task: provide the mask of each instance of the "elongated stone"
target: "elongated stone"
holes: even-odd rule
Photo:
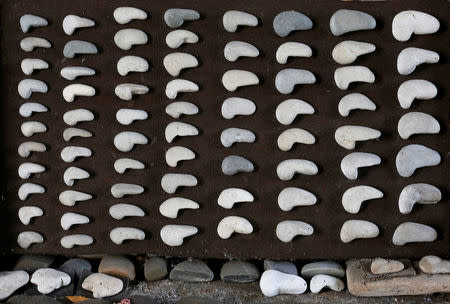
[[[245,172],[248,173],[253,172],[254,168],[254,166],[252,162],[245,158],[237,155],[231,155],[226,157],[225,157],[222,162],[222,172],[226,175],[234,175],[241,172]]]
[[[334,13],[330,19],[330,28],[333,35],[338,36],[342,35],[349,32],[364,30],[370,30],[376,28],[376,20],[370,15],[361,11],[355,10],[340,9]]]
[[[313,24],[310,18],[303,14],[293,10],[289,11],[284,11],[276,15],[273,21],[273,28],[276,34],[281,37],[285,37],[289,35],[293,31],[304,30],[308,30],[312,28]]]

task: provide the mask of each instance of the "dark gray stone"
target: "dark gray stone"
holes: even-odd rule
[[[289,35],[292,31],[303,30],[308,30],[313,27],[313,23],[309,17],[301,13],[292,10],[290,11],[284,11],[280,13],[274,18],[273,22],[273,26],[275,33],[281,37],[285,37]]]
[[[184,297],[179,299],[176,303],[177,304],[218,304],[225,303],[209,297],[192,296],[188,296],[190,297]]]
[[[51,297],[42,295],[29,296],[23,295],[17,295],[8,299],[7,304],[61,304],[57,300]]]
[[[110,304],[111,302],[101,299],[90,299],[92,300],[88,300],[78,303],[79,304]]]
[[[301,276],[306,279],[312,278],[314,276],[318,274],[323,274],[341,278],[345,277],[345,269],[339,264],[333,261],[320,261],[318,262],[314,262],[304,265],[301,270]]]
[[[252,282],[258,279],[260,275],[258,268],[254,265],[248,262],[244,261],[232,260],[234,261],[229,261],[223,265],[220,273],[221,279],[227,282],[245,283]]]
[[[340,9],[334,13],[330,19],[330,27],[331,31],[335,36],[339,36],[348,32],[363,30],[370,30],[376,28],[376,20],[370,15],[361,11],[353,10]]]
[[[167,267],[167,262],[165,258],[154,256],[155,257],[151,257],[147,260],[146,261],[144,265],[144,271],[145,279],[149,281],[153,281],[162,279],[166,277],[168,272]]]
[[[251,162],[247,159],[243,157],[235,155],[231,155],[224,158],[221,165],[222,171],[225,175],[234,175],[241,172],[246,172],[248,173],[253,171],[254,170],[254,166],[252,162]]]
[[[68,274],[73,278],[76,277],[76,278],[80,278],[83,272],[88,271],[86,272],[90,272],[92,271],[92,267],[90,262],[84,259],[78,258],[73,258],[67,261],[58,268],[58,270],[62,271]]]
[[[177,28],[179,27],[186,21],[196,20],[200,18],[200,16],[198,12],[194,10],[188,9],[173,8],[167,10],[164,15],[164,19],[167,25],[172,28]]]
[[[157,304],[161,303],[161,302],[157,300],[156,301],[154,296],[137,295],[131,296],[130,297],[131,303],[134,304]]]
[[[208,267],[206,263],[200,260],[196,259],[188,259],[178,264],[174,267],[170,273],[170,278],[175,281],[192,282],[207,282],[213,279],[214,275],[210,268]]]
[[[281,272],[289,274],[298,275],[298,271],[296,266],[294,263],[287,261],[282,261],[264,260],[264,270],[268,270],[272,269],[277,270]]]
[[[22,270],[26,271],[31,274],[32,273],[37,270],[41,268],[46,268],[50,266],[54,261],[54,257],[52,256],[36,255],[24,255],[19,258],[14,268],[14,270]]]
[[[85,41],[77,40],[71,40],[65,44],[63,51],[63,55],[67,58],[73,58],[78,54],[97,54],[98,52],[97,47],[93,44],[89,42]]]

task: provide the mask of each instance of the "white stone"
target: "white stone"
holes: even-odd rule
[[[119,245],[128,240],[144,240],[145,238],[145,232],[139,229],[132,227],[117,227],[110,231],[110,238],[115,244]]]
[[[27,58],[22,60],[21,64],[21,68],[24,74],[27,75],[31,75],[35,70],[39,70],[48,69],[49,67],[48,63],[45,61],[41,59],[31,59]]]
[[[254,197],[251,193],[246,190],[239,188],[227,188],[222,191],[219,196],[217,202],[220,206],[226,209],[232,209],[235,203],[248,202],[252,202],[254,201]]]
[[[335,139],[338,144],[343,147],[347,149],[354,149],[357,141],[365,141],[378,138],[381,136],[381,132],[378,130],[362,126],[346,125],[347,126],[342,126],[335,130]]]
[[[195,153],[191,150],[185,147],[181,146],[173,146],[167,150],[165,155],[166,163],[171,167],[177,167],[179,161],[190,160],[195,159]]]
[[[277,142],[279,149],[283,151],[288,151],[292,149],[293,145],[297,143],[310,145],[315,143],[315,137],[309,132],[303,129],[297,128],[292,128],[284,131],[278,136]]]
[[[35,271],[31,277],[31,283],[37,285],[37,290],[42,294],[48,294],[57,289],[61,287],[69,285],[71,281],[71,277],[67,273],[50,268],[42,268]]]
[[[292,123],[298,115],[303,114],[314,114],[314,108],[308,103],[302,100],[296,99],[287,99],[279,104],[276,109],[276,117],[279,123],[284,125],[288,125]]]
[[[71,110],[66,112],[63,116],[64,121],[67,125],[74,126],[80,122],[91,121],[95,120],[94,119],[94,114],[90,111],[86,109],[74,109],[76,110]]]
[[[248,86],[255,85],[259,84],[259,80],[257,76],[253,73],[248,71],[242,70],[228,70],[223,74],[222,79],[222,84],[228,91],[233,92],[238,88],[244,86]]]
[[[91,27],[95,26],[95,22],[87,18],[85,18],[75,15],[67,15],[63,20],[62,27],[63,25],[63,31],[68,35],[72,35],[75,31],[76,29],[81,28]]]
[[[409,109],[412,103],[416,99],[425,100],[435,98],[438,92],[437,87],[432,83],[426,80],[420,79],[411,79],[413,80],[408,80],[402,83],[399,87],[397,92],[397,96],[399,103],[403,109]]]
[[[27,141],[22,143],[21,143],[18,148],[18,153],[21,157],[26,158],[33,152],[44,152],[46,151],[46,147],[45,144],[39,142]]]
[[[373,83],[375,82],[375,76],[372,71],[368,68],[364,66],[347,66],[345,67],[341,67],[335,70],[334,77],[335,82],[338,88],[342,90],[347,90],[350,84],[354,82],[358,82]]]
[[[73,186],[76,180],[86,179],[90,177],[90,174],[86,171],[80,168],[72,166],[68,168],[64,171],[63,178],[64,181],[67,186]]]
[[[143,110],[129,109],[119,109],[116,113],[116,119],[120,124],[125,125],[129,125],[133,123],[134,121],[139,120],[145,120],[149,117],[148,116],[147,112]]]
[[[276,169],[278,177],[282,180],[291,180],[296,173],[304,175],[315,175],[318,173],[318,169],[316,165],[312,162],[308,160],[300,159],[289,159],[279,163]]]
[[[95,95],[96,91],[93,87],[88,85],[82,84],[70,84],[63,89],[63,97],[66,102],[73,102],[77,96],[82,96],[91,97]]]
[[[133,72],[140,72],[142,73],[148,71],[149,67],[149,65],[146,59],[142,58],[143,57],[127,55],[120,58],[117,63],[117,69],[118,73],[122,76],[126,76],[128,73]]]
[[[278,239],[285,243],[291,242],[295,237],[299,235],[306,236],[312,235],[314,231],[313,227],[307,223],[302,221],[286,220],[277,224],[276,231],[276,235]]]
[[[122,29],[115,33],[114,40],[115,43],[120,49],[125,50],[129,50],[135,45],[144,45],[148,42],[148,38],[147,34],[143,31],[138,29],[130,28],[126,28],[128,29]]]
[[[160,233],[161,240],[168,246],[180,246],[184,243],[184,238],[194,235],[198,232],[198,228],[194,226],[184,225],[166,225],[161,228]]]
[[[195,136],[199,134],[199,133],[198,129],[194,126],[193,125],[181,122],[176,121],[168,124],[165,129],[165,138],[168,143],[171,143],[177,136],[181,137],[188,136]]]
[[[304,293],[307,289],[307,284],[305,280],[299,276],[291,274],[287,274],[274,269],[270,269],[263,272],[261,276],[259,284],[262,292],[266,297],[273,297],[282,294],[287,294],[296,295]]]
[[[25,249],[29,248],[32,244],[38,243],[42,243],[44,242],[44,238],[43,237],[40,233],[33,231],[24,231],[19,234],[17,238],[17,242],[20,247]]]
[[[393,18],[392,25],[392,33],[395,39],[399,41],[408,41],[412,34],[416,34],[420,35],[427,34],[432,34],[438,31],[440,26],[439,20],[433,16],[423,12],[412,10],[407,10],[399,13]]]
[[[402,75],[409,75],[415,70],[418,65],[425,63],[429,63],[431,64],[439,62],[439,54],[433,51],[428,50],[419,48],[409,47],[402,50],[399,54],[397,60],[397,68],[398,72]]]
[[[198,113],[199,111],[198,107],[194,104],[189,102],[177,101],[178,102],[173,102],[168,105],[165,109],[166,113],[172,117],[177,119],[182,115],[194,115]]]
[[[88,217],[81,214],[69,212],[68,213],[64,213],[61,217],[60,221],[61,227],[65,230],[69,230],[73,225],[86,224],[90,222],[89,218]]]
[[[161,180],[161,186],[165,192],[171,194],[175,193],[178,187],[192,187],[196,186],[198,182],[196,177],[190,174],[186,174],[168,173],[163,176]]]
[[[88,76],[92,76],[96,74],[95,70],[94,70],[90,68],[78,66],[71,66],[69,67],[65,67],[61,69],[60,73],[63,78],[67,80],[74,80],[79,77]]]
[[[145,212],[139,207],[131,204],[120,203],[114,205],[109,208],[109,213],[114,219],[119,220],[120,220],[126,217],[141,217],[145,216]]]
[[[376,238],[379,234],[379,228],[373,223],[369,221],[363,220],[347,220],[343,225],[340,232],[340,238],[343,243],[348,243],[356,239],[365,238]]]
[[[338,63],[343,65],[346,64],[350,64],[354,62],[359,56],[370,53],[374,52],[376,48],[374,44],[362,42],[349,40],[347,40],[337,44],[333,49],[332,54],[333,59]]]
[[[440,132],[440,125],[438,121],[432,116],[428,114],[420,112],[410,112],[403,115],[399,120],[397,128],[399,135],[404,139],[408,139],[411,135],[418,134],[436,134]]]
[[[94,298],[100,298],[113,296],[121,292],[123,288],[123,283],[120,279],[101,273],[93,273],[84,279],[82,283],[82,288],[91,291],[93,294]]]
[[[368,200],[383,198],[383,193],[379,190],[375,188],[370,186],[363,185],[361,186],[355,186],[348,189],[344,193],[341,201],[343,206],[346,211],[353,214],[357,214],[361,207],[362,203]]]
[[[45,18],[38,16],[30,14],[26,14],[22,16],[21,15],[20,21],[19,21],[21,29],[23,33],[27,33],[30,29],[30,28],[37,27],[43,27],[48,25],[48,21]]]
[[[229,32],[236,32],[237,28],[240,26],[249,26],[254,27],[258,25],[258,20],[255,16],[245,12],[235,10],[231,10],[226,12],[223,16],[223,25],[225,29]]]
[[[231,119],[238,115],[252,115],[256,110],[256,106],[251,100],[243,98],[237,97],[230,97],[225,100],[222,104],[221,111],[222,116],[226,119]]]
[[[62,149],[61,154],[61,158],[66,162],[71,162],[75,161],[76,158],[81,157],[89,157],[92,155],[92,151],[88,148],[79,146],[67,146]]]
[[[39,217],[43,215],[43,210],[40,208],[36,206],[23,206],[19,209],[18,214],[18,216],[21,222],[25,225],[29,225],[33,217]]]
[[[132,21],[133,20],[143,20],[147,19],[147,13],[144,11],[138,8],[132,7],[119,7],[114,10],[113,15],[114,18],[116,22],[123,25],[128,23]]]
[[[196,67],[198,66],[198,61],[196,57],[190,54],[181,52],[175,52],[169,54],[165,56],[163,60],[163,64],[167,72],[172,76],[179,76],[180,72],[184,69]]]
[[[45,167],[39,164],[30,162],[24,162],[19,165],[18,170],[18,174],[20,178],[25,179],[29,179],[32,174],[36,174],[41,173],[46,171]]]
[[[450,261],[448,260],[444,260],[439,257],[430,255],[426,256],[424,256],[419,262],[419,266],[422,271],[426,273],[433,274],[445,274],[450,273]]]
[[[121,99],[124,100],[129,101],[133,99],[133,95],[143,95],[148,93],[149,92],[149,88],[147,86],[133,83],[122,83],[116,86],[114,91],[116,95],[117,96]]]
[[[22,104],[19,109],[19,112],[22,117],[31,117],[33,113],[41,113],[46,112],[48,111],[47,107],[39,103],[32,102],[28,102],[23,104]]]
[[[198,36],[194,33],[190,31],[186,30],[176,30],[169,32],[166,37],[166,43],[170,48],[175,49],[186,43],[191,44],[197,43],[199,40]]]
[[[32,183],[23,183],[19,188],[18,193],[18,197],[23,201],[27,199],[30,194],[40,194],[45,193],[45,188],[38,184]]]
[[[20,46],[23,51],[30,52],[34,50],[36,48],[51,48],[51,43],[47,40],[43,38],[35,37],[26,37],[20,41]]]
[[[196,92],[200,89],[199,88],[197,84],[191,81],[183,79],[174,79],[167,83],[165,91],[166,96],[170,99],[175,99],[179,93],[186,92]]]
[[[140,194],[144,192],[144,188],[141,186],[136,184],[122,183],[115,183],[111,188],[111,194],[116,198],[121,198],[127,195],[136,195]]]
[[[66,128],[63,132],[63,139],[67,142],[69,142],[72,138],[77,137],[85,137],[83,138],[91,137],[94,135],[89,131],[83,129],[77,128]]]
[[[346,117],[350,114],[350,111],[357,109],[363,110],[376,111],[376,105],[366,96],[360,93],[351,93],[344,96],[340,101],[338,105],[338,110],[341,116]]]
[[[200,207],[198,203],[192,200],[180,197],[173,197],[166,200],[160,205],[159,210],[162,215],[169,218],[177,218],[178,214],[178,212],[182,209],[197,209]]]
[[[282,190],[279,194],[277,199],[278,205],[282,211],[291,211],[294,207],[299,206],[307,206],[314,205],[318,202],[316,196],[312,193],[303,189],[294,187],[287,187]]]
[[[320,274],[313,276],[310,282],[310,290],[314,293],[319,293],[322,289],[326,287],[334,291],[339,291],[337,292],[344,290],[345,286],[344,282],[340,279],[329,275]]]
[[[409,177],[413,175],[416,169],[424,167],[435,166],[440,165],[441,157],[438,152],[425,146],[416,144],[411,144],[406,146],[405,146],[397,153],[396,160],[396,167],[398,172],[400,176],[405,177]]]
[[[307,70],[303,69],[296,69],[288,68],[290,69],[285,69],[278,72],[275,79],[275,86],[278,91],[282,94],[288,94],[292,93],[296,85],[307,84],[313,84],[317,81],[313,73]]]
[[[370,268],[372,273],[376,274],[380,274],[395,273],[403,270],[404,269],[404,265],[402,262],[394,260],[390,260],[379,258],[372,261],[371,264]]]
[[[224,56],[228,61],[232,62],[236,61],[239,57],[255,57],[259,56],[259,51],[256,47],[249,43],[241,41],[230,41],[225,45],[224,50]]]
[[[32,94],[36,92],[43,93],[47,93],[48,91],[48,87],[46,83],[40,80],[34,79],[24,79],[19,82],[18,87],[18,92],[20,96],[24,99],[29,99],[32,95]]]
[[[236,216],[227,216],[222,219],[219,223],[217,227],[217,232],[220,238],[225,239],[230,238],[233,233],[248,234],[253,233],[253,227],[251,223],[246,219],[242,217]]]
[[[312,49],[307,45],[302,43],[294,42],[287,42],[282,44],[278,47],[278,48],[276,52],[276,59],[278,63],[282,64],[286,64],[289,57],[311,57],[312,55]]]
[[[61,192],[59,196],[59,200],[63,205],[68,206],[74,206],[75,204],[76,203],[80,201],[84,201],[92,199],[92,195],[83,192],[72,190],[66,190],[62,192]]]
[[[16,271],[4,271],[0,272],[0,300],[6,299],[11,295],[17,290],[29,282],[29,277],[28,273],[22,270],[18,270]]]
[[[42,133],[47,131],[47,127],[42,123],[37,121],[27,121],[21,124],[21,130],[22,134],[26,137],[30,137],[37,133]]]
[[[238,128],[227,128],[221,132],[220,138],[221,142],[224,147],[230,147],[235,143],[252,143],[254,142],[256,138],[255,134],[251,131],[246,129]]]
[[[144,145],[148,143],[148,139],[142,134],[137,132],[131,131],[125,131],[119,133],[115,135],[114,140],[114,145],[119,151],[123,152],[127,152],[131,151],[134,147],[136,145]]]
[[[404,222],[398,226],[394,232],[392,240],[393,244],[401,246],[413,242],[434,242],[437,238],[437,231],[433,228],[427,225],[422,224],[413,222]]]
[[[432,185],[423,183],[417,183],[413,184],[410,184],[403,188],[399,196],[398,203],[399,211],[403,214],[410,214],[413,208],[416,203],[421,204],[435,204],[439,202],[442,198],[442,194],[438,188]]]
[[[126,170],[132,169],[137,170],[146,168],[145,167],[145,165],[141,162],[137,160],[129,158],[121,158],[114,161],[114,168],[117,173],[121,174],[125,173]]]
[[[368,167],[378,165],[381,163],[381,158],[375,154],[363,152],[352,152],[344,157],[341,162],[341,170],[346,177],[351,180],[354,180],[358,178],[358,169],[361,167]]]

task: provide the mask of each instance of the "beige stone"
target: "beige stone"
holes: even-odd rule
[[[105,255],[102,259],[99,265],[98,270],[100,273],[128,278],[132,281],[136,276],[134,264],[130,260],[124,256],[119,256]]]
[[[450,261],[448,260],[444,260],[439,257],[430,255],[429,255],[422,258],[419,263],[419,266],[422,271],[426,273],[433,274],[439,274],[450,273]]]
[[[402,262],[394,260],[389,260],[381,258],[377,259],[375,259],[371,264],[371,272],[375,274],[382,274],[398,272],[403,270],[404,266]]]

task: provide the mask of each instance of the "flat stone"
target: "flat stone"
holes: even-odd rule
[[[100,273],[128,278],[132,281],[136,276],[134,264],[125,256],[117,256],[105,255],[102,259],[99,265],[98,270]]]
[[[38,295],[31,296],[21,295],[17,295],[8,299],[7,304],[61,304],[60,302],[53,298],[48,296]]]
[[[379,258],[381,259],[375,259],[371,264],[371,272],[375,274],[380,274],[393,273],[401,271],[404,269],[404,265],[402,262],[394,260],[390,260]]]
[[[119,278],[122,282],[123,286],[122,291],[115,295],[106,298],[103,300],[107,300],[109,304],[110,303],[114,301],[118,302],[123,299],[128,297],[130,292],[128,288],[129,284],[129,279],[125,278]],[[92,272],[83,272],[82,276],[81,277],[78,282],[77,289],[75,293],[75,295],[79,296],[83,296],[89,298],[93,298],[93,293],[89,290],[84,289],[83,287],[83,283],[86,278],[92,274]]]
[[[235,155],[230,155],[225,158],[222,162],[222,172],[226,175],[234,175],[241,172],[245,172],[248,173],[253,172],[254,168],[254,166],[252,162],[251,162],[247,159],[243,157]]]
[[[168,273],[167,265],[167,261],[165,258],[161,257],[154,256],[146,260],[144,264],[144,275],[146,280],[149,281],[153,281],[162,279],[166,277]]]
[[[345,271],[343,267],[339,264],[333,261],[322,261],[318,262],[314,262],[307,264],[302,267],[301,272],[302,277],[307,278],[311,278],[316,275],[319,274],[329,275],[332,276],[342,278],[345,276]]]
[[[285,37],[289,35],[292,31],[303,30],[308,30],[313,27],[313,23],[309,17],[301,13],[292,10],[290,11],[284,11],[280,13],[274,18],[273,22],[273,26],[275,33],[281,37]]]
[[[192,282],[207,282],[211,281],[215,277],[213,273],[206,263],[200,260],[196,259],[188,259],[176,265],[175,266],[170,273],[170,278],[175,281]]]
[[[260,274],[258,268],[254,265],[248,262],[244,261],[233,260],[227,262],[223,265],[221,270],[220,275],[223,281],[227,282],[246,283],[255,281],[259,278]]]
[[[29,279],[28,273],[22,270],[15,271],[6,271],[0,272],[0,300],[6,299],[17,290],[28,283]]]
[[[444,260],[439,257],[430,255],[424,257],[420,260],[419,265],[420,268],[423,272],[431,274],[441,274],[450,273],[450,261],[448,260]]]
[[[63,272],[50,268],[42,268],[33,273],[31,278],[31,282],[36,285],[39,292],[43,294],[49,294],[55,290],[68,285],[71,283],[71,279],[69,275]]]
[[[297,267],[294,263],[287,261],[282,261],[264,260],[264,270],[268,270],[272,269],[277,270],[281,272],[289,274],[298,275]]]
[[[94,298],[100,298],[112,296],[116,295],[123,290],[123,282],[119,279],[105,274],[99,273],[93,273],[84,279],[82,284],[82,288],[91,291],[93,294]]]
[[[31,273],[41,268],[45,268],[50,266],[54,261],[54,256],[34,255],[24,255],[19,258],[14,268],[14,270],[24,270],[30,273]]]
[[[84,259],[78,258],[72,258],[67,261],[58,268],[58,270],[62,271],[68,274],[73,278],[74,277],[80,278],[84,271],[92,272],[92,267],[90,262]]]
[[[364,30],[370,30],[376,28],[376,20],[370,15],[366,13],[360,11],[354,10],[340,9],[334,13],[330,19],[330,28],[333,35],[338,36],[342,35],[349,32]]]

